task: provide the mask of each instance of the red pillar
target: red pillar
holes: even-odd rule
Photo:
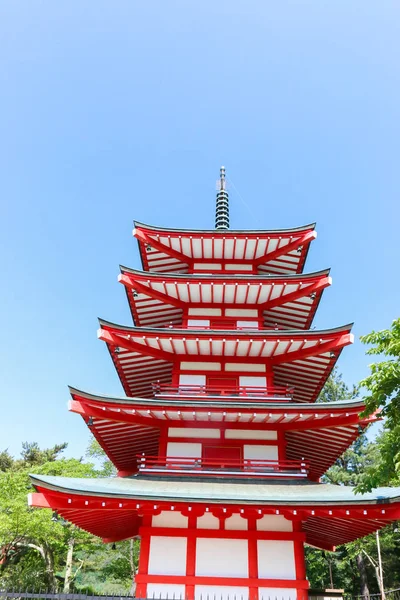
[[[197,519],[195,515],[190,515],[188,519],[188,531],[187,544],[186,567],[186,576],[195,576],[196,566],[196,546],[197,538],[193,534],[196,529]],[[186,600],[194,600],[195,592],[195,585],[186,585],[185,590],[185,596]]]
[[[304,548],[304,542],[299,540],[294,540],[294,555],[295,559],[296,579],[299,580],[306,580],[306,570]],[[307,590],[301,589],[297,589],[297,600],[307,600],[308,594]],[[293,521],[293,531],[298,532],[302,532],[302,521]]]
[[[140,551],[138,571],[138,575],[148,575],[150,548],[150,541],[151,537],[149,533],[141,534],[142,527],[150,527],[151,525],[152,519],[151,515],[144,515],[142,521],[142,526],[139,530],[139,534],[141,538]],[[137,585],[136,592],[136,598],[147,598],[147,583],[143,583],[139,582]],[[138,579],[140,580],[140,576]]]
[[[258,553],[257,540],[255,536],[249,535],[248,542],[248,561],[249,585],[249,600],[258,600],[259,595],[258,592],[258,586],[252,586],[252,579],[258,579]],[[253,532],[257,530],[256,523],[256,517],[248,517],[248,531]]]

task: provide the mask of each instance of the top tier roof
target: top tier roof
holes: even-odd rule
[[[198,263],[204,263],[210,267],[219,268],[233,273],[237,270],[267,274],[293,274],[302,273],[311,241],[316,238],[315,223],[292,229],[270,230],[195,230],[162,228],[135,222],[133,234],[138,240],[141,257],[144,270],[165,273],[186,273],[198,268]]]

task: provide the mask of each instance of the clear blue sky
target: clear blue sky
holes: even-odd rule
[[[44,0],[30,1],[4,0],[0,5],[0,179],[1,225],[0,246],[2,286],[0,301],[2,320],[0,446],[18,454],[22,440],[35,440],[46,446],[66,440],[70,443],[69,454],[83,455],[89,435],[80,418],[67,412],[68,384],[104,394],[123,392],[105,346],[96,339],[97,316],[121,323],[131,324],[124,288],[116,281],[119,263],[136,268],[140,266],[136,242],[131,238],[132,219],[169,227],[212,228],[216,180],[221,163],[245,202],[230,188],[232,228],[282,228],[317,221],[318,238],[311,246],[307,271],[331,267],[334,285],[325,292],[315,324],[323,329],[355,321],[356,344],[343,352],[339,365],[349,385],[367,375],[369,361],[358,339],[361,334],[388,326],[400,313],[399,241],[400,69],[399,3],[395,1],[278,1],[117,1]]]

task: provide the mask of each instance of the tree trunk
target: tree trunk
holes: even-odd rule
[[[368,580],[367,575],[364,558],[361,553],[356,555],[356,562],[357,568],[359,572],[360,578],[360,591],[361,597],[365,600],[370,600],[370,594],[368,586]]]
[[[331,589],[334,589],[333,577],[332,566],[332,561],[330,556],[328,556],[328,565],[329,569],[330,583]]]
[[[66,562],[65,575],[64,582],[63,593],[70,593],[70,590],[72,579],[73,553],[74,549],[75,539],[71,536],[68,541],[68,546]]]
[[[35,544],[24,540],[19,542],[15,543],[15,546],[19,548],[24,548],[24,547],[33,549],[39,553],[43,560],[45,564],[45,574],[46,580],[48,587],[49,592],[58,592],[58,583],[54,571],[54,557],[53,552],[50,546],[46,542],[41,545]]]
[[[43,554],[45,562],[46,568],[46,577],[51,591],[58,592],[58,583],[54,571],[54,557],[53,552],[51,548],[48,544],[44,543],[42,547],[43,547]]]

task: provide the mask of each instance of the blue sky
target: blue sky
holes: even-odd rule
[[[214,220],[215,182],[222,163],[234,185],[230,191],[232,228],[275,228],[297,226],[316,220],[318,236],[309,253],[307,271],[332,267],[333,286],[326,291],[314,324],[322,329],[355,321],[356,344],[343,352],[339,366],[349,385],[367,375],[369,360],[357,338],[373,329],[385,328],[399,315],[400,71],[399,3],[395,1],[279,1],[122,1],[38,0],[34,2],[4,0],[0,5],[0,228],[2,342],[0,348],[1,390],[0,447],[17,454],[23,440],[36,440],[44,446],[68,440],[70,456],[84,454],[89,434],[80,418],[67,412],[68,384],[101,393],[122,393],[120,385],[104,344],[96,340],[97,316],[128,325],[131,321],[123,287],[116,281],[119,263],[136,268],[140,266],[136,242],[131,238],[132,219],[169,227],[211,228]]]

